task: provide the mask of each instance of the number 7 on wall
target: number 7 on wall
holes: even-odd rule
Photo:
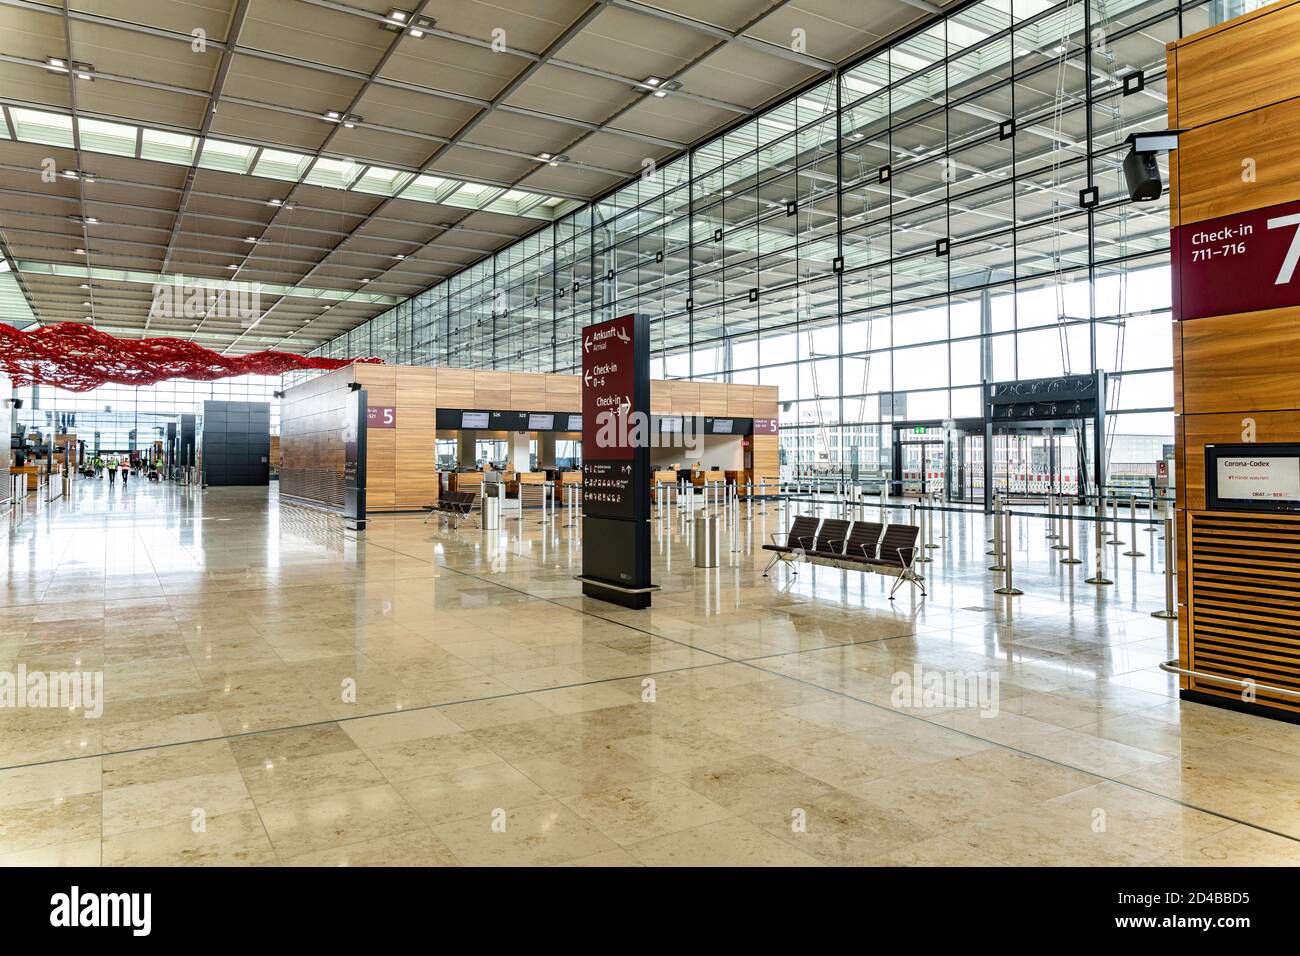
[[[1300,259],[1300,228],[1297,228],[1283,261],[1275,285],[1286,284],[1291,282]],[[1271,218],[1267,221],[1267,227],[1271,229],[1292,226],[1300,227],[1300,213],[1286,216]]]

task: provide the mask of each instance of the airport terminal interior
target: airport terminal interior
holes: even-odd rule
[[[8,866],[1286,866],[1300,864],[1300,277],[1300,0],[400,0],[0,0],[0,398],[12,429],[0,506],[0,864]]]

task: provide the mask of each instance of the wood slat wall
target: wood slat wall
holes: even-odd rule
[[[1190,668],[1300,692],[1300,519],[1193,511],[1188,514],[1189,536],[1190,625],[1193,636]],[[1189,688],[1226,699],[1240,700],[1242,690],[1191,677]],[[1257,689],[1257,702],[1300,713],[1300,701]]]
[[[1186,319],[1174,314],[1175,447],[1178,484],[1179,657],[1196,669],[1300,689],[1300,601],[1288,596],[1300,585],[1300,519],[1206,511],[1204,445],[1240,443],[1252,424],[1256,442],[1300,442],[1300,351],[1295,330],[1300,307]],[[1170,160],[1171,222],[1183,226],[1300,199],[1300,0],[1284,0],[1168,45],[1169,126],[1186,130]],[[1238,701],[1241,691],[1184,677],[1182,688]],[[1294,702],[1259,693],[1258,703],[1294,712]],[[1243,160],[1253,160],[1254,177],[1243,176]]]

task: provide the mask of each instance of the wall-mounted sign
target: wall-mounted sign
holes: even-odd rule
[[[1206,445],[1206,506],[1212,510],[1300,511],[1300,444],[1266,443],[1259,444]]]
[[[527,421],[527,430],[532,431],[550,431],[554,429],[555,415],[547,413],[529,413]]]
[[[462,412],[460,427],[464,429],[487,429],[490,425],[490,412]]]
[[[779,434],[779,419],[758,418],[753,419],[753,435],[766,435],[775,436]]]
[[[396,422],[395,407],[367,406],[367,428],[395,428]]]
[[[713,434],[729,434],[733,433],[734,420],[730,419],[723,419],[713,418]]]
[[[1175,318],[1188,319],[1256,311],[1300,305],[1300,200],[1176,227],[1171,232]]]

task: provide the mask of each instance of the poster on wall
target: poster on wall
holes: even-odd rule
[[[643,315],[627,315],[583,328],[582,409],[583,465],[583,595],[636,609],[650,607],[649,468],[649,320]]]
[[[1300,200],[1179,226],[1171,230],[1175,318],[1187,319],[1234,314],[1300,305]]]
[[[1300,511],[1300,444],[1269,443],[1265,444],[1206,445],[1206,473],[1207,507],[1212,510]]]

